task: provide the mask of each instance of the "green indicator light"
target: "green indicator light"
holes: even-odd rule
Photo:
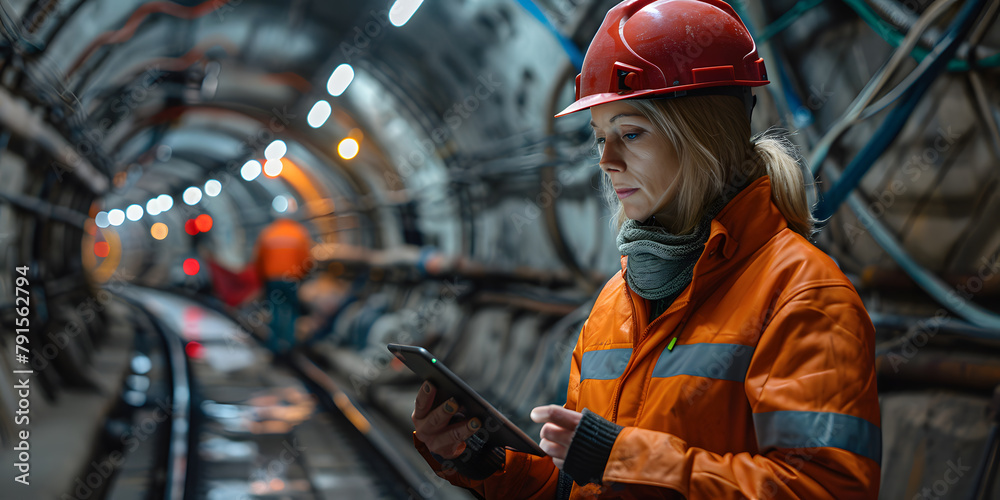
[[[432,363],[436,363],[437,362],[436,358],[432,358]]]

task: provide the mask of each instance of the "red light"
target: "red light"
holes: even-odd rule
[[[195,220],[196,219],[188,219],[185,223],[184,227],[186,233],[193,236],[199,233],[199,229]]]
[[[110,244],[104,241],[94,243],[94,254],[98,257],[105,258],[109,255],[110,251]]]
[[[211,216],[207,214],[200,214],[195,220],[195,226],[199,232],[208,232],[212,228],[213,224],[213,220]]]
[[[191,358],[196,359],[202,358],[204,354],[204,349],[203,345],[195,341],[191,341],[186,344],[185,349],[186,354]]]
[[[200,269],[200,265],[197,259],[189,258],[184,261],[183,266],[184,273],[188,275],[192,276],[198,273]]]

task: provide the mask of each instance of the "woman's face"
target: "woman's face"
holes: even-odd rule
[[[601,168],[609,177],[629,219],[644,221],[653,215],[657,215],[657,221],[666,226],[670,223],[671,215],[664,212],[667,206],[675,195],[671,187],[680,169],[679,157],[672,144],[659,134],[653,123],[631,106],[622,102],[612,102],[591,107],[592,124],[596,136]]]

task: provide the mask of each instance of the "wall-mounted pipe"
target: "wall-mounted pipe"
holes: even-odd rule
[[[0,88],[0,123],[16,135],[36,142],[53,157],[58,164],[53,166],[60,170],[64,169],[74,175],[94,194],[102,194],[110,188],[109,180],[75,150],[73,146],[58,132],[42,120],[40,115],[32,113],[24,102],[15,99],[6,89]],[[62,171],[56,171],[61,175]]]
[[[993,338],[1000,339],[1000,315],[979,306],[961,296],[938,277],[921,266],[904,250],[902,246],[888,231],[882,223],[868,212],[864,202],[855,191],[848,197],[848,204],[863,226],[882,249],[923,289],[944,307],[976,326],[992,331]]]
[[[64,207],[51,204],[43,200],[17,194],[0,191],[0,200],[3,200],[19,208],[33,213],[39,216],[48,218],[62,222],[81,229],[85,229],[85,223],[88,217],[86,214]]]
[[[941,385],[979,391],[990,391],[1000,383],[1000,366],[996,362],[996,356],[988,353],[972,353],[952,351],[943,351],[928,347],[924,347],[912,352],[893,353],[876,360],[876,370],[880,379],[896,380],[916,383],[921,385],[928,384]]]
[[[840,179],[827,191],[823,194],[823,198],[814,211],[816,219],[825,220],[834,214],[839,206],[855,188],[869,169],[893,142],[909,119],[913,111],[931,85],[945,69],[945,65],[955,53],[961,40],[966,36],[973,27],[973,23],[985,6],[985,0],[976,0],[965,5],[930,54],[931,59],[925,71],[901,96],[902,102],[892,110],[870,139],[844,170]]]

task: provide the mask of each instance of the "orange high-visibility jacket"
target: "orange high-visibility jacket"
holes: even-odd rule
[[[856,291],[832,260],[791,229],[772,201],[769,178],[763,176],[738,194],[712,222],[708,242],[694,269],[692,282],[662,315],[649,323],[649,303],[629,289],[621,272],[610,279],[596,301],[574,351],[566,408],[581,411],[584,407],[623,427],[615,442],[600,485],[573,486],[571,498],[804,499],[877,499],[880,477],[881,435],[874,360],[874,328]],[[430,465],[453,484],[471,489],[488,498],[555,498],[559,473],[550,459],[507,450],[504,467],[482,482],[444,471],[421,442],[414,440]],[[666,347],[676,337],[672,351]]]
[[[255,259],[255,265],[261,280],[283,280],[294,281],[301,280],[308,272],[311,266],[311,252],[312,240],[308,230],[302,224],[288,218],[280,218],[265,227],[258,236]]]

